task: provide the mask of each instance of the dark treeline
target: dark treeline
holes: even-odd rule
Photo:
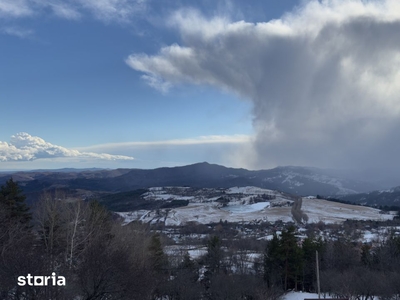
[[[148,299],[158,281],[158,277],[155,263],[158,251],[155,246],[155,239],[146,227],[133,225],[122,227],[114,221],[110,213],[94,201],[88,203],[81,201],[70,203],[63,201],[63,194],[43,195],[31,213],[24,204],[24,197],[20,188],[12,179],[1,188],[0,196],[0,299],[144,299]],[[21,286],[17,285],[19,276],[50,276],[53,272],[66,278],[66,286]]]
[[[300,242],[296,239],[294,227],[290,226],[282,232],[280,238],[275,235],[267,245],[264,263],[265,279],[269,286],[276,286],[286,290],[300,290],[310,292],[316,292],[316,251],[320,252],[319,257],[321,277],[321,291],[326,295],[342,298],[363,299],[372,299],[372,296],[379,296],[383,298],[400,295],[400,237],[390,236],[387,241],[373,247],[368,244],[357,243],[345,238],[340,238],[335,240],[325,241],[309,237]]]
[[[186,252],[177,257],[169,257],[163,252],[162,236],[150,230],[149,226],[137,223],[133,223],[123,226],[111,213],[95,202],[76,201],[68,202],[62,193],[44,194],[31,211],[24,203],[25,197],[16,182],[9,180],[0,190],[0,299],[18,300],[27,299],[76,299],[93,300],[124,299],[129,300],[140,299],[277,299],[283,292],[276,289],[268,289],[262,277],[262,273],[232,272],[233,264],[240,265],[245,263],[237,257],[229,263],[226,259],[228,254],[223,249],[220,237],[212,237],[207,244],[208,254],[200,259],[194,261]],[[66,286],[44,286],[18,285],[18,276],[50,276],[53,272],[66,278]]]
[[[214,230],[204,242],[207,254],[193,260],[186,251],[173,255],[167,255],[164,251],[164,237],[145,224],[133,223],[124,226],[108,211],[94,201],[88,202],[82,201],[68,202],[62,193],[44,194],[30,211],[25,204],[25,198],[18,184],[10,179],[0,190],[0,299],[61,299],[99,300],[114,299],[166,299],[170,300],[197,299],[217,300],[222,299],[243,300],[278,299],[286,290],[316,291],[316,273],[315,250],[320,251],[321,287],[322,291],[338,297],[367,298],[375,295],[386,297],[400,294],[400,238],[392,237],[375,247],[356,243],[345,239],[326,241],[311,237],[301,240],[296,237],[295,227],[290,226],[283,230],[280,236],[276,235],[268,242],[247,238],[238,238],[226,233],[233,231],[227,223],[216,224]],[[66,277],[66,286],[21,286],[17,284],[19,276],[47,276],[53,273]]]

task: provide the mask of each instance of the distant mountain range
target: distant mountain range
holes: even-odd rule
[[[148,169],[86,169],[82,170],[76,169],[40,170],[4,173],[0,174],[0,184],[4,183],[11,176],[22,185],[26,194],[31,198],[35,198],[45,190],[64,189],[70,191],[105,192],[110,193],[123,192],[158,186],[184,186],[200,188],[222,188],[250,186],[282,191],[287,193],[305,196],[312,195],[337,196],[364,193],[383,188],[374,183],[345,178],[333,175],[330,171],[321,169],[305,167],[278,167],[273,169],[252,171],[244,169],[230,168],[205,162],[179,167]]]
[[[381,206],[396,206],[400,207],[400,186],[387,190],[379,190],[370,192],[351,195],[344,195],[339,197],[340,199],[348,202],[380,207]]]

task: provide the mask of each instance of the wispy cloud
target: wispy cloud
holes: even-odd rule
[[[135,157],[135,167],[140,167],[149,168],[181,165],[185,165],[202,161],[206,161],[236,167],[243,167],[242,161],[239,154],[243,148],[247,148],[249,144],[253,141],[253,137],[248,135],[209,135],[190,138],[152,141],[113,143],[94,145],[86,147],[74,148],[79,151],[88,151],[112,153],[119,153],[129,155],[133,153]]]
[[[70,4],[63,2],[53,2],[55,3],[50,3],[48,4],[55,16],[65,19],[74,20],[80,19],[82,17],[82,13],[80,12],[79,12],[78,8]]]
[[[34,33],[34,31],[33,30],[16,27],[3,27],[5,28],[0,28],[0,32],[4,34],[15,36],[21,38],[26,38],[31,37]]]
[[[80,7],[89,11],[98,19],[107,22],[115,21],[122,22],[126,22],[132,19],[136,14],[145,10],[147,1],[143,0],[75,0],[79,3]]]
[[[78,19],[85,15],[89,14],[104,22],[128,22],[134,19],[137,14],[145,11],[147,4],[147,0],[62,0],[0,0],[0,18],[18,18],[38,16],[51,12],[54,16],[66,19]]]
[[[9,143],[0,141],[0,162],[15,161],[29,161],[41,159],[58,158],[77,158],[87,160],[95,159],[96,160],[133,160],[133,157],[118,155],[114,155],[103,153],[83,152],[76,150],[69,149],[49,143],[39,137],[33,136],[26,133],[19,133],[12,136]]]
[[[0,0],[0,17],[14,18],[30,16],[30,15],[34,14],[34,6],[35,8],[34,2],[26,0]]]
[[[278,19],[267,22],[253,23],[244,21],[232,22],[225,16],[208,18],[195,10],[179,10],[171,16],[169,24],[181,34],[181,43],[164,47],[155,55],[136,53],[128,57],[127,64],[134,69],[143,73],[150,85],[156,88],[185,83],[216,86],[252,101],[255,133],[252,152],[241,156],[253,159],[255,166],[292,164],[337,167],[361,167],[390,166],[399,161],[396,149],[400,149],[400,139],[395,138],[400,127],[400,41],[397,37],[400,30],[400,2],[396,0],[368,1],[351,0],[347,1],[328,0],[324,1],[310,1]]]
[[[212,135],[208,136],[201,136],[193,138],[180,139],[176,139],[157,141],[134,142],[114,143],[102,144],[85,147],[76,148],[81,151],[92,151],[101,149],[101,151],[107,151],[119,149],[147,148],[155,147],[176,146],[198,145],[219,144],[234,144],[249,143],[252,139],[252,137],[247,135]]]

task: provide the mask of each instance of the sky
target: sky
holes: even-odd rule
[[[398,169],[400,144],[400,2],[393,0],[366,1],[350,0],[299,1],[295,0],[266,1],[108,0],[0,0],[0,170],[77,167],[126,168],[149,168],[183,165],[206,161],[227,166],[260,169],[289,165],[331,168],[372,169]]]

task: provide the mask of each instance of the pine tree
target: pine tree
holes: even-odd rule
[[[7,221],[11,221],[16,220],[22,223],[28,223],[32,217],[29,211],[29,207],[25,204],[26,197],[23,193],[22,189],[18,186],[20,185],[11,178],[0,188],[0,202],[6,211],[6,215]]]
[[[274,234],[272,240],[269,241],[264,255],[264,278],[269,288],[276,286],[283,286],[282,272],[283,274],[283,259],[281,251],[281,246],[280,241],[276,234]]]
[[[284,289],[294,288],[296,289],[299,287],[297,286],[299,279],[300,275],[300,271],[302,268],[302,250],[297,244],[297,240],[295,234],[295,227],[290,225],[287,229],[282,231],[281,240],[281,250],[283,258],[284,266],[284,272],[283,270],[284,278]]]
[[[180,271],[181,269],[181,274],[185,276],[186,278],[193,282],[195,282],[198,280],[199,274],[199,270],[195,263],[190,257],[189,253],[186,253],[183,258],[183,260],[179,266]]]
[[[295,226],[290,226],[285,230],[283,230],[280,238],[279,239],[275,233],[273,239],[268,243],[264,258],[264,279],[269,287],[279,286],[285,290],[292,289],[298,289],[299,285],[298,284],[302,282],[303,258],[303,252],[302,248],[298,246],[295,234]]]
[[[164,253],[161,242],[159,234],[154,234],[151,238],[149,248],[149,250],[151,257],[154,269],[159,271],[166,268],[167,263],[167,259]]]
[[[312,237],[307,237],[302,244],[303,257],[302,276],[303,276],[302,285],[303,291],[312,292],[316,291],[316,287],[313,285],[316,281],[316,252],[317,250],[321,256],[323,253],[323,243],[321,239],[322,238],[316,239]]]
[[[220,237],[214,236],[208,241],[207,248],[207,254],[206,259],[209,266],[209,271],[212,273],[219,273],[221,269],[221,265],[223,257],[223,251],[221,247],[221,242],[219,238]]]
[[[369,268],[372,266],[373,260],[373,256],[371,252],[371,246],[370,246],[367,244],[363,244],[361,248],[361,263],[365,266]]]

